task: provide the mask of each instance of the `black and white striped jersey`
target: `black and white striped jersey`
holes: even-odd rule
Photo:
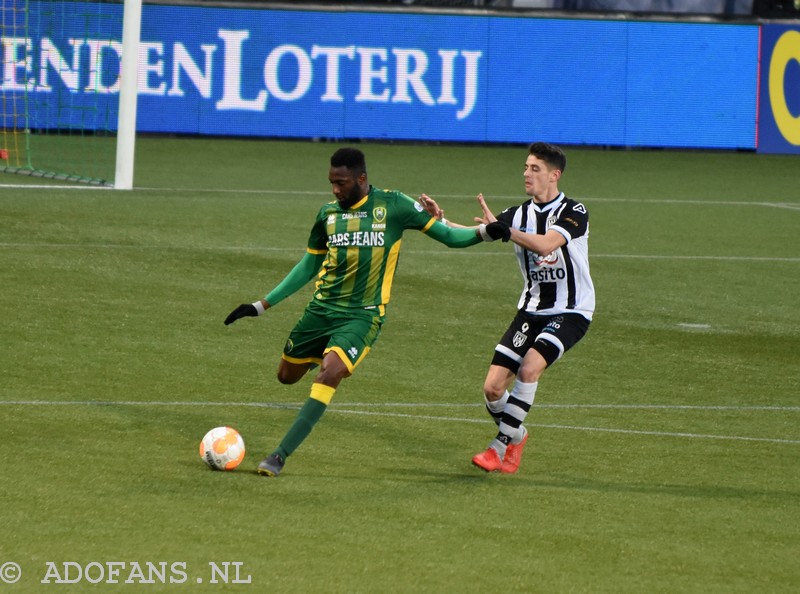
[[[533,314],[552,315],[562,313],[578,313],[591,321],[595,305],[595,293],[589,267],[588,252],[589,218],[587,210],[583,204],[566,197],[562,191],[557,198],[547,204],[537,204],[531,199],[518,206],[506,209],[497,218],[512,227],[527,233],[544,234],[551,228],[565,236],[567,243],[550,254],[537,254],[515,244],[515,250],[524,282],[518,308]]]

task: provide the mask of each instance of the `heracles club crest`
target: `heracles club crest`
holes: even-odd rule
[[[513,337],[512,342],[515,348],[519,348],[526,343],[527,337],[526,332],[528,331],[529,327],[528,323],[524,323],[520,331],[517,331]]]

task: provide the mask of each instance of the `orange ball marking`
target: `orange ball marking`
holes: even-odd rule
[[[214,441],[212,446],[215,453],[220,454],[224,454],[227,450],[229,446],[228,442],[224,439],[218,439]]]
[[[225,466],[225,470],[231,470],[237,467],[242,461],[245,455],[244,449],[242,449],[237,457],[237,458],[230,460]]]

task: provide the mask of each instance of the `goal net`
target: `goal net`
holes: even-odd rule
[[[0,134],[0,171],[73,182],[110,186],[115,184],[118,127],[119,123],[122,53],[123,6],[121,2],[81,2],[73,0],[1,0],[0,28],[2,81],[0,103],[2,130]]]

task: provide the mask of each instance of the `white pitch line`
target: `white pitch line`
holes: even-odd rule
[[[0,248],[38,249],[36,248],[55,249],[71,248],[79,249],[138,250],[152,250],[219,251],[266,252],[295,252],[302,253],[306,247],[241,246],[205,246],[189,245],[185,246],[173,245],[160,245],[152,244],[148,245],[134,244],[86,244],[64,243],[0,243]]]
[[[800,211],[800,204],[788,202],[741,201],[723,200],[685,199],[610,198],[592,197],[572,197],[577,200],[589,203],[600,202],[609,202],[655,204],[730,206],[767,207]],[[166,187],[133,187],[134,191],[146,192],[185,193],[206,193],[269,195],[289,195],[315,197],[320,196],[331,196],[330,191],[316,190],[237,189],[227,188],[188,188]],[[0,184],[0,188],[31,189],[114,189],[106,186],[11,184]],[[489,201],[503,201],[521,202],[527,198],[523,195],[491,195],[484,192]],[[475,196],[460,194],[437,194],[436,198],[449,199],[475,200]]]
[[[633,435],[738,441],[800,445],[800,440],[776,438],[766,438],[746,436],[703,434],[679,432],[666,432],[550,424],[528,424],[527,427],[579,431],[603,432]],[[207,402],[121,401],[117,402],[107,401],[5,401],[0,404],[15,405],[56,405],[111,406],[224,406],[229,407],[240,406],[296,410],[300,408],[301,404]],[[451,422],[475,424],[488,424],[488,419],[481,419],[428,415],[417,415],[405,413],[394,413],[360,410],[347,410],[333,405],[328,408],[331,413],[371,416],[403,418],[418,420],[431,420],[439,422]],[[429,404],[418,404],[424,407]],[[799,407],[788,407],[794,409]],[[629,405],[628,408],[636,405]]]
[[[301,247],[241,246],[189,246],[114,244],[80,244],[58,243],[14,243],[4,242],[0,244],[0,249],[56,249],[119,250],[145,251],[154,250],[242,252],[302,252]],[[702,261],[744,262],[775,262],[800,263],[800,257],[723,256],[699,255],[653,255],[631,254],[591,254],[590,259],[620,259]],[[404,253],[408,254],[458,256],[507,257],[506,251],[472,251],[468,252],[449,250],[418,250],[408,247]]]
[[[526,423],[526,427],[583,431],[606,432],[623,434],[657,436],[662,437],[676,437],[696,439],[707,439],[763,442],[789,444],[800,444],[800,440],[795,440],[775,438],[765,438],[742,436],[731,436],[707,434],[700,434],[677,432],[664,432],[622,429],[548,424],[538,424]],[[452,422],[471,423],[488,423],[488,419],[472,419],[453,417],[443,417],[428,415],[414,415],[402,413],[386,413],[370,411],[339,410],[331,411],[346,414],[355,414],[369,416],[395,417]]]
[[[113,406],[117,405],[132,406],[172,406],[176,407],[191,406],[216,406],[300,409],[304,402],[273,403],[265,402],[188,401],[111,401],[89,400],[80,401],[58,400],[0,400],[0,405],[31,406]],[[800,406],[756,405],[682,405],[660,404],[617,404],[578,403],[574,404],[535,404],[534,409],[606,409],[639,410],[707,410],[800,412]],[[466,403],[396,402],[383,403],[369,402],[342,402],[329,404],[330,410],[349,407],[404,408],[484,408],[483,403]]]
[[[724,410],[737,411],[765,411],[788,412],[800,412],[800,406],[754,405],[680,405],[658,404],[603,404],[583,403],[581,404],[535,404],[534,409],[602,409],[641,410],[699,410],[720,411]],[[484,408],[484,403],[382,403],[360,402],[331,403],[331,407],[369,407],[388,408],[397,407],[410,408],[425,407],[460,408]],[[302,404],[298,402],[295,406],[299,408]]]
[[[114,188],[108,186],[92,185],[51,185],[29,184],[0,184],[0,188],[23,189],[48,189],[71,190],[110,190]]]
[[[606,428],[586,427],[569,426],[561,425],[525,424],[529,427],[536,427],[556,429],[607,432],[626,434],[658,436],[667,437],[679,437],[695,439],[707,439],[762,442],[790,444],[800,444],[800,440],[795,440],[775,438],[766,438],[742,436],[730,436],[707,434],[702,434],[675,432],[663,432],[636,430]]]
[[[743,206],[764,207],[781,208],[795,210],[800,210],[800,204],[788,202],[762,202],[748,201],[716,200],[688,199],[653,199],[631,198],[602,198],[597,197],[593,198],[573,198],[588,203],[603,202],[639,203],[644,204],[672,204],[681,205],[685,204],[698,205],[723,206]]]
[[[800,444],[800,440],[794,440],[775,438],[765,438],[742,436],[728,436],[722,435],[648,431],[608,428],[545,424],[538,424],[526,423],[527,427],[584,431],[607,432],[613,433],[667,437],[679,437],[697,439],[707,439],[762,442],[792,444]],[[472,419],[453,417],[444,417],[429,415],[413,415],[405,413],[388,413],[369,411],[361,411],[336,409],[331,412],[369,416],[395,417],[428,420],[469,423],[489,423],[489,419]]]
[[[800,210],[800,204],[785,202],[762,202],[688,199],[684,200],[672,199],[613,198],[592,198],[578,197],[577,200],[589,203],[598,202],[618,202],[627,203],[693,205],[766,207],[781,208],[793,210]],[[275,194],[288,194],[314,196],[325,195],[330,195],[330,191],[299,191],[275,190],[200,189],[182,188],[157,188],[143,187],[133,189],[145,191],[192,192],[216,193]],[[503,201],[521,202],[528,198],[520,194],[518,195],[486,195],[489,201]],[[436,198],[447,199],[456,199],[475,200],[475,196],[460,194],[437,194]]]
[[[800,258],[745,256],[714,256],[692,255],[646,255],[624,254],[592,254],[590,258],[644,259],[655,260],[702,260],[725,261],[768,261],[791,262],[800,262]]]

